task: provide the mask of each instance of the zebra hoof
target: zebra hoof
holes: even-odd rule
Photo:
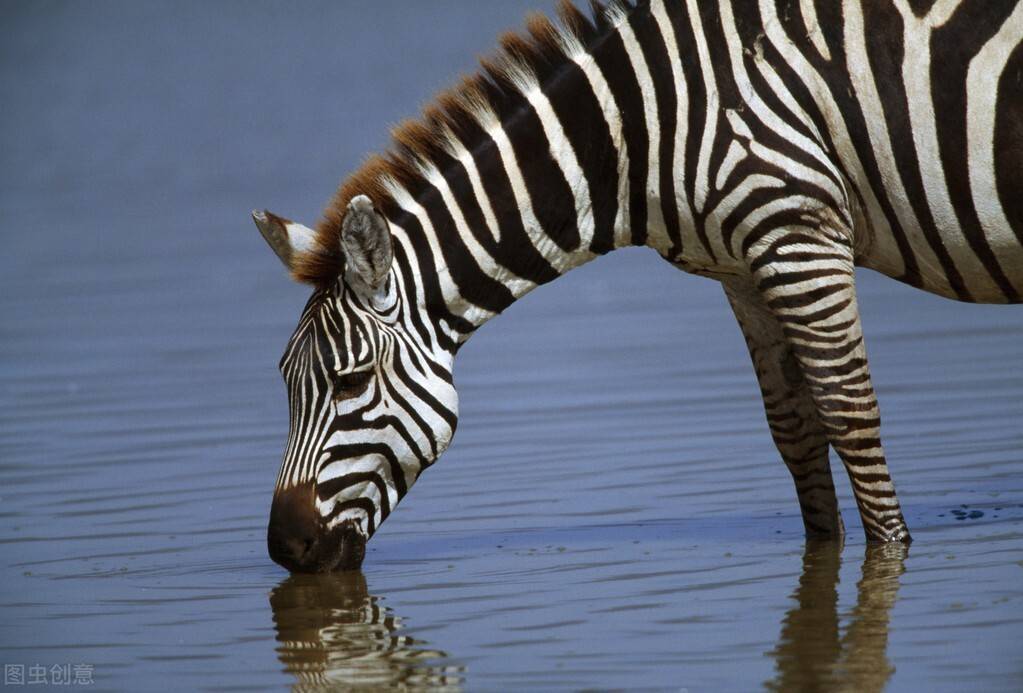
[[[912,538],[907,527],[903,525],[883,534],[872,534],[868,532],[866,535],[866,540],[868,544],[897,544],[908,545],[912,543]]]

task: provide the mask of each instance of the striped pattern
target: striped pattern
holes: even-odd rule
[[[964,301],[1020,303],[1023,289],[1023,3],[1000,0],[821,0],[655,1],[597,7],[592,17],[563,2],[557,26],[541,16],[529,19],[526,34],[502,36],[500,54],[396,132],[393,151],[371,160],[341,187],[311,243],[289,263],[295,277],[318,286],[281,364],[291,392],[292,431],[277,488],[315,482],[320,514],[331,522],[356,521],[368,537],[451,440],[457,409],[450,373],[454,354],[475,330],[525,293],[604,253],[626,245],[647,245],[681,269],[721,280],[750,349],[774,440],[793,476],[807,532],[833,535],[843,531],[828,461],[830,447],[847,467],[867,538],[884,541],[910,540],[884,457],[855,294],[854,266],[866,266],[928,291]],[[386,291],[354,291],[342,230],[353,200],[368,198],[386,223],[394,248]],[[362,389],[340,395],[337,378],[356,369],[372,373]]]
[[[362,573],[343,572],[328,576],[292,576],[273,589],[269,597],[276,634],[276,652],[283,669],[295,678],[290,690],[295,693],[318,692],[329,690],[428,690],[440,693],[461,691],[465,668],[449,662],[446,652],[430,648],[424,641],[407,634],[404,620],[368,591]]]

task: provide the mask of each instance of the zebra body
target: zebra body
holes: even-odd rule
[[[828,463],[829,446],[838,452],[850,476],[865,531],[871,541],[910,540],[885,462],[857,307],[853,269],[859,264],[936,294],[971,302],[1020,303],[1023,287],[1023,3],[999,1],[773,0],[718,2],[652,0],[597,9],[592,19],[563,2],[559,26],[533,16],[526,36],[505,35],[500,55],[424,111],[423,119],[398,126],[394,151],[369,161],[343,185],[315,231],[268,213],[256,213],[257,225],[296,278],[317,286],[281,363],[291,402],[291,432],[275,494],[268,538],[272,557],[293,570],[327,570],[360,564],[366,539],[452,439],[458,402],[451,376],[454,354],[476,329],[529,290],[618,247],[644,244],[681,269],[721,280],[749,347],[774,440],[794,479],[807,532],[834,535],[844,532]]]

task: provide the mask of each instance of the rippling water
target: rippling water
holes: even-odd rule
[[[97,689],[317,689],[332,686],[448,689],[872,689],[1021,690],[1023,683],[1023,317],[1020,307],[967,306],[928,296],[868,272],[861,276],[862,306],[891,465],[915,541],[912,547],[864,547],[845,475],[836,467],[849,536],[844,546],[805,544],[791,483],[770,442],[748,356],[718,286],[681,274],[643,250],[618,252],[530,295],[478,334],[458,357],[462,418],[452,450],[420,482],[371,543],[363,574],[290,578],[266,557],[264,538],[269,502],[287,427],[284,391],[274,367],[308,292],[289,282],[247,218],[247,209],[263,206],[311,222],[340,177],[385,140],[385,130],[488,49],[499,29],[518,24],[529,3],[405,3],[357,6],[262,4],[3,4],[1,8],[0,217],[4,243],[0,271],[0,662],[19,667],[84,664]]]

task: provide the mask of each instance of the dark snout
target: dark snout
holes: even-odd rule
[[[359,569],[364,557],[366,540],[352,524],[343,524],[328,530],[316,507],[316,492],[313,484],[304,484],[276,492],[272,504],[267,538],[269,554],[274,561],[292,572],[317,573]]]

